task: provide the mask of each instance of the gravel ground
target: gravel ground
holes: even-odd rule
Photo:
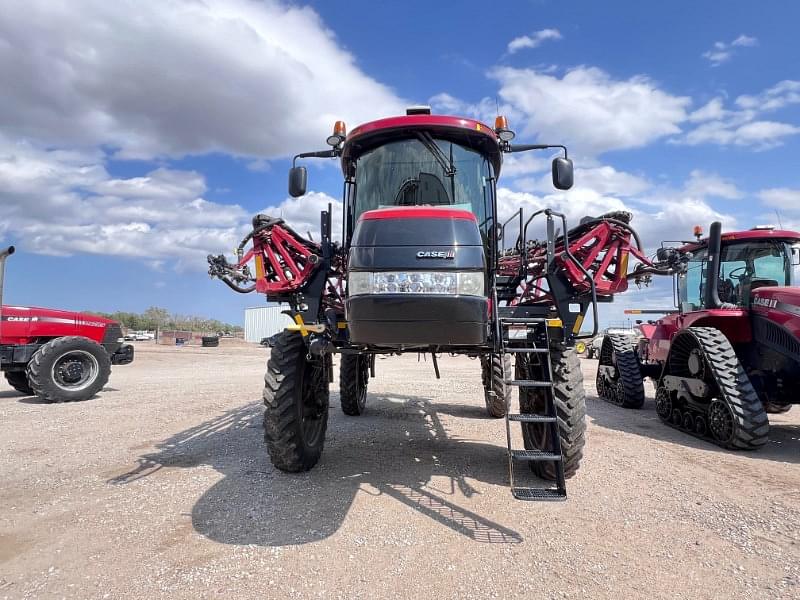
[[[478,362],[463,358],[441,359],[442,380],[435,380],[432,365],[408,356],[377,361],[378,378],[370,383],[367,414],[354,419],[342,415],[333,385],[331,418],[323,460],[311,473],[287,476],[271,468],[262,443],[260,396],[266,351],[255,347],[169,348],[141,343],[133,365],[115,368],[109,385],[96,399],[76,404],[46,405],[18,395],[0,382],[0,482],[0,597],[141,598],[267,597],[372,598],[620,598],[800,598],[800,407],[774,418],[770,443],[758,453],[729,453],[662,426],[655,415],[651,387],[643,411],[624,411],[601,402],[594,394],[595,360],[584,360],[589,418],[587,453],[578,475],[568,482],[570,498],[566,503],[527,503],[513,500],[507,486],[503,422],[485,418]]]

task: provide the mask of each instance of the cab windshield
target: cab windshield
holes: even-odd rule
[[[752,291],[758,287],[773,286],[787,286],[792,284],[792,260],[793,256],[791,246],[783,242],[767,240],[734,242],[724,245],[721,250],[718,292],[721,301],[745,307],[749,305]],[[682,276],[679,292],[682,309],[686,311],[698,310],[704,307],[704,291],[707,275],[707,251],[703,249],[695,254],[689,263],[686,274]]]
[[[358,158],[355,171],[355,188],[354,223],[363,212],[379,208],[409,206],[447,207],[468,210],[475,215],[482,228],[486,228],[486,219],[491,210],[491,168],[487,159],[478,152],[453,142],[421,134],[417,137],[388,143],[365,153]]]

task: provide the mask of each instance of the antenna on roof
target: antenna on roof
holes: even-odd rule
[[[497,96],[495,96],[496,104],[496,116],[499,116],[499,101]]]
[[[777,216],[780,229],[783,229],[781,221],[780,215],[777,209],[775,209],[776,216]]]

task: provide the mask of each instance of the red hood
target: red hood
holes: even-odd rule
[[[115,323],[115,321],[99,316],[73,311],[69,311],[36,307],[27,307],[8,305],[2,305],[2,315],[5,317],[26,317],[30,318],[39,317],[45,317],[53,319],[64,319],[96,322],[106,324]]]
[[[76,335],[86,337],[100,343],[105,341],[107,330],[113,338],[120,329],[116,322],[105,318],[84,313],[35,307],[3,306],[0,322],[0,343],[17,345],[31,343],[37,340]]]

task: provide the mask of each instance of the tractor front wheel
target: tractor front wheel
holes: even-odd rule
[[[512,367],[510,354],[488,354],[480,356],[482,376],[482,381],[484,388],[484,396],[486,408],[489,415],[494,418],[501,418],[505,416],[507,407],[513,390],[504,381],[512,379]]]
[[[555,344],[551,349],[550,353],[554,401],[563,460],[565,479],[574,476],[579,467],[585,444],[586,418],[586,405],[582,371],[580,361],[574,349],[570,349]],[[522,430],[524,445],[527,450],[553,451],[550,423],[522,423]],[[520,388],[520,413],[546,414],[547,402],[547,393],[541,388]],[[548,380],[548,365],[538,361],[538,357],[533,357],[517,361],[517,379],[536,380]],[[554,463],[534,461],[529,463],[531,468],[537,476],[550,480],[556,480],[556,471]]]
[[[299,472],[309,470],[319,461],[324,445],[329,409],[329,384],[330,355],[320,358],[309,359],[306,346],[301,336],[293,332],[282,332],[275,340],[267,366],[263,396],[265,406],[264,423],[265,439],[270,459],[274,466],[285,472]]]
[[[40,347],[33,356],[27,366],[27,379],[33,392],[39,397],[48,402],[66,402],[87,400],[99,392],[108,381],[111,370],[111,362],[108,354],[104,348],[92,340],[79,336],[66,336],[51,340]]]
[[[8,383],[17,391],[25,395],[34,395],[34,392],[28,381],[26,371],[5,371],[5,377]]]
[[[340,371],[340,402],[343,413],[349,416],[358,416],[364,413],[366,403],[370,366],[370,354],[343,354],[341,358]]]

